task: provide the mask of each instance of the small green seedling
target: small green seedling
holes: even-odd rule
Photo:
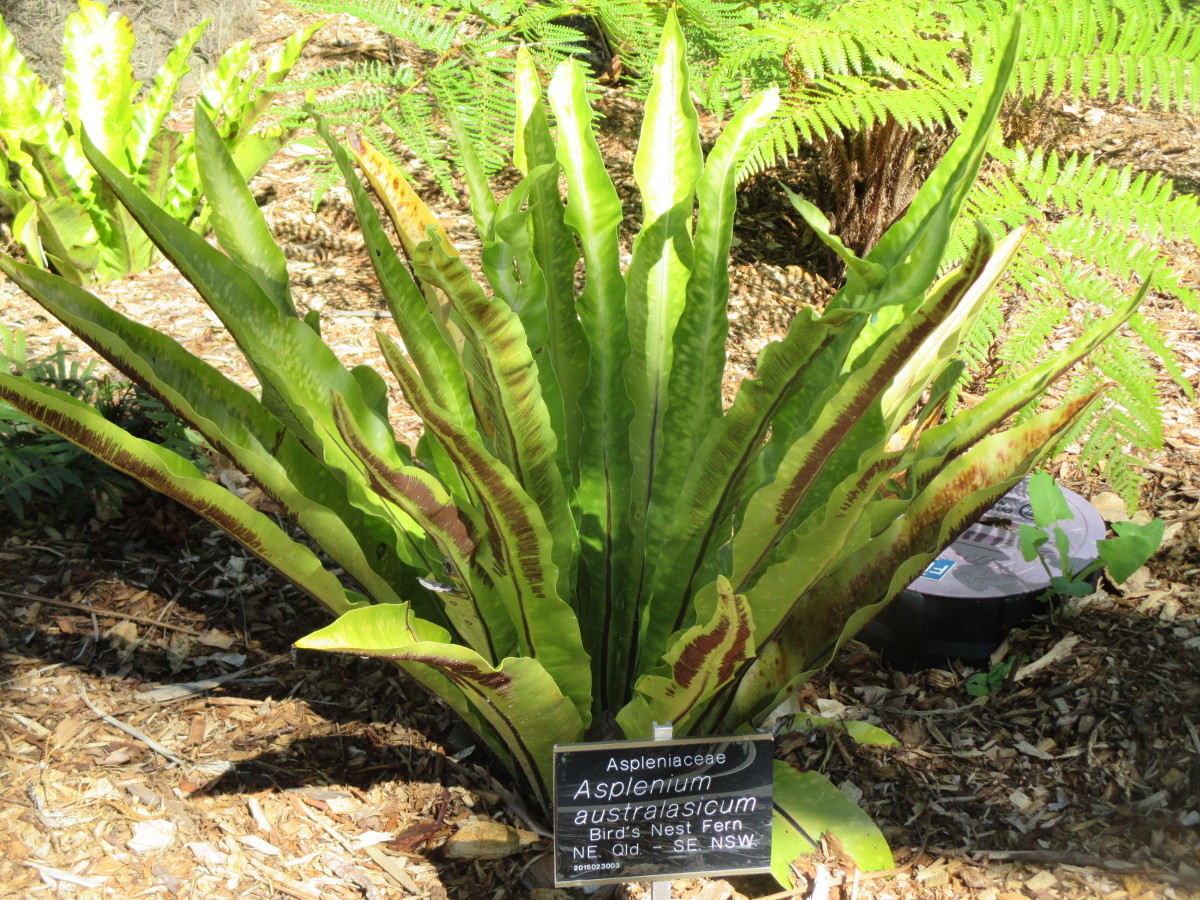
[[[968,677],[965,683],[965,688],[968,695],[972,697],[982,697],[997,693],[1004,687],[1017,661],[1016,656],[994,663],[988,671],[976,673]]]
[[[1019,529],[1020,548],[1025,561],[1039,559],[1051,581],[1046,596],[1085,596],[1094,590],[1092,578],[1101,568],[1106,568],[1109,576],[1115,583],[1123,583],[1157,551],[1163,541],[1164,523],[1158,518],[1143,525],[1132,522],[1115,522],[1112,526],[1117,536],[1102,540],[1097,544],[1098,558],[1077,572],[1073,569],[1069,555],[1068,537],[1058,523],[1073,518],[1073,514],[1052,476],[1045,472],[1036,472],[1029,478],[1029,494],[1035,525],[1021,525]],[[1054,574],[1038,550],[1053,537],[1058,555],[1061,574]],[[1053,532],[1046,531],[1052,525]]]

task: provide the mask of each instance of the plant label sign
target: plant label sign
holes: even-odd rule
[[[773,742],[770,734],[731,737],[567,745],[554,748],[556,886],[664,879],[694,875],[731,875],[769,872],[770,867],[773,769]]]

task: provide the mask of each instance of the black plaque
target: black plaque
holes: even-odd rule
[[[694,875],[731,875],[769,872],[772,807],[772,739],[769,734],[732,737],[569,745],[555,748],[555,842],[556,886],[664,879]]]

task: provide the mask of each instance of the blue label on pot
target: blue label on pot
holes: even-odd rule
[[[929,596],[970,599],[1009,597],[1045,590],[1050,585],[1050,576],[1060,574],[1056,542],[1052,539],[1041,549],[1042,559],[1024,560],[1020,550],[1020,526],[1034,524],[1030,507],[1027,481],[1022,481],[949,546],[942,549],[938,556],[910,586],[913,591]],[[1069,541],[1068,555],[1074,569],[1081,569],[1097,557],[1096,544],[1105,535],[1105,522],[1088,501],[1071,491],[1060,489],[1073,516],[1059,524]]]
[[[920,577],[936,581],[940,581],[949,573],[956,563],[955,561],[943,558],[938,558],[928,565]]]

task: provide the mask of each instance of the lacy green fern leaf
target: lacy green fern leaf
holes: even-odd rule
[[[970,371],[981,372],[985,362],[998,361],[992,384],[1004,384],[1054,348],[1054,335],[1063,329],[1079,331],[1090,317],[1112,307],[1142,279],[1149,276],[1160,303],[1179,303],[1196,312],[1200,307],[1194,292],[1181,284],[1162,245],[1167,241],[1195,242],[1200,233],[1200,204],[1195,197],[1174,194],[1170,181],[1159,176],[1108,167],[1091,158],[1016,147],[995,149],[990,177],[968,198],[967,211],[1000,233],[1018,221],[1042,220],[1010,269],[1006,285],[1024,300],[1004,331],[993,328],[1000,299],[966,342]],[[1094,354],[1092,371],[1077,378],[1067,389],[1073,395],[1092,389],[1101,379],[1115,382],[1109,403],[1064,439],[1062,446],[1081,443],[1080,463],[1101,468],[1110,486],[1132,504],[1140,481],[1132,457],[1162,446],[1161,406],[1167,378],[1191,397],[1195,393],[1174,350],[1149,320],[1135,315],[1128,327]]]
[[[970,0],[932,5],[924,0],[902,0],[887,4],[885,16],[880,3],[842,2],[808,15],[781,15],[748,32],[718,71],[726,85],[753,60],[778,59],[782,70],[759,67],[753,87],[761,87],[763,77],[789,85],[773,131],[762,138],[745,173],[751,174],[785,159],[798,150],[797,136],[808,142],[838,129],[862,129],[890,115],[911,128],[956,121],[970,102],[971,87],[994,51],[995,25],[1013,12],[1016,0]],[[1108,4],[1082,0],[1064,0],[1025,9],[1022,58],[1018,63],[1013,92],[1027,96],[1081,94],[1144,105],[1155,101],[1166,108],[1195,109],[1200,103],[1200,82],[1196,75],[1200,52],[1200,17],[1173,0],[1117,0]]]
[[[524,42],[546,67],[580,50],[582,37],[578,30],[563,25],[559,21],[579,11],[562,0],[528,6],[519,0],[461,3],[438,0],[413,5],[379,0],[298,0],[297,6],[326,13],[346,13],[366,21],[392,37],[417,48],[410,58],[392,66],[376,60],[352,66],[318,71],[287,86],[290,91],[322,91],[313,107],[333,125],[352,124],[385,147],[394,141],[379,141],[385,128],[402,137],[406,147],[424,161],[443,190],[454,193],[451,171],[446,156],[440,110],[452,109],[465,126],[487,171],[494,172],[503,164],[511,142],[515,111],[510,84],[516,41]],[[296,119],[306,115],[303,106],[291,110]]]

